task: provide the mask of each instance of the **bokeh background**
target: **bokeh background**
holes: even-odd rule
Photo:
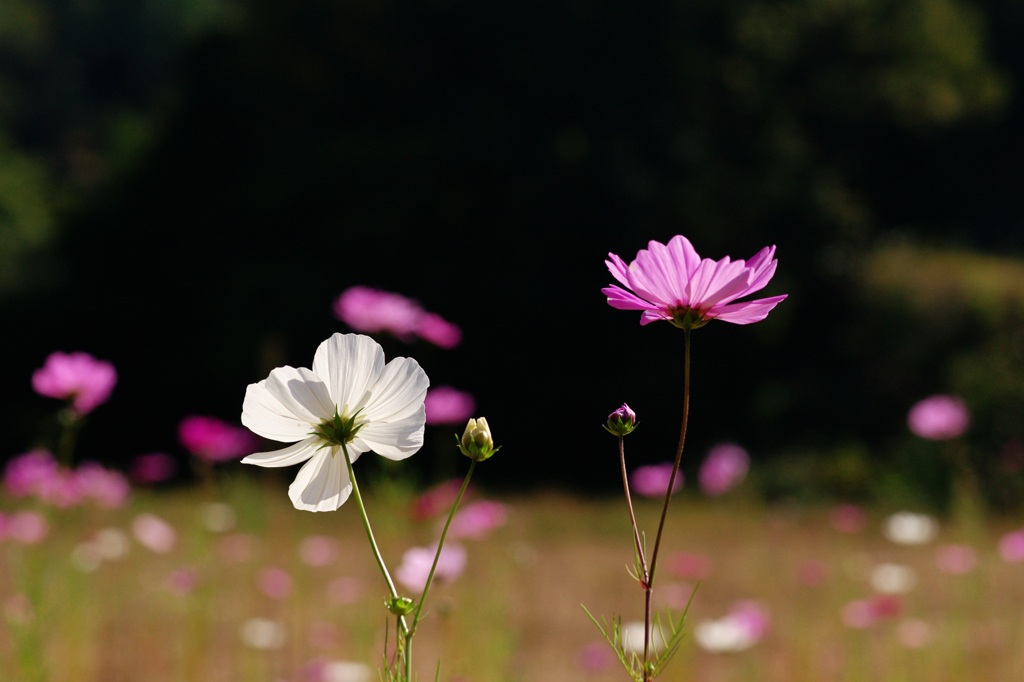
[[[88,418],[77,456],[118,467],[140,453],[161,451],[185,458],[175,428],[185,414],[209,414],[237,423],[245,388],[281,364],[309,366],[317,343],[345,326],[332,315],[332,301],[349,286],[366,285],[411,296],[463,328],[464,342],[454,351],[382,338],[388,355],[413,355],[434,381],[472,392],[505,449],[481,476],[481,485],[521,492],[552,486],[579,493],[617,489],[614,446],[599,424],[625,400],[644,423],[631,440],[636,465],[672,457],[681,406],[682,332],[664,323],[640,328],[638,314],[610,309],[599,290],[612,281],[602,261],[610,250],[629,260],[650,240],[686,234],[702,256],[748,258],[766,244],[778,245],[779,272],[764,294],[790,296],[764,322],[747,327],[713,323],[694,334],[693,413],[684,470],[690,478],[708,447],[724,439],[741,443],[753,456],[752,479],[765,499],[833,499],[946,509],[951,477],[941,457],[905,427],[908,407],[932,393],[959,393],[974,413],[966,441],[989,507],[1007,511],[1019,507],[1024,489],[1024,111],[1020,99],[1024,62],[1024,4],[1019,0],[742,0],[475,2],[461,1],[4,0],[0,5],[0,314],[4,360],[0,368],[0,460],[53,441],[55,402],[32,393],[30,375],[54,350],[85,350],[116,365],[120,379],[111,401]],[[409,460],[423,484],[447,474],[436,456]]]

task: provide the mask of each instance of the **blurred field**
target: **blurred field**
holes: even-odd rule
[[[240,477],[221,486],[160,493],[138,492],[124,510],[47,510],[51,533],[37,545],[0,544],[6,559],[0,572],[0,602],[5,610],[0,640],[0,678],[119,682],[303,681],[315,678],[316,660],[379,663],[385,632],[384,585],[374,566],[353,504],[327,515],[299,512],[290,507],[282,486]],[[1000,534],[1022,524],[1006,519],[968,536],[946,524],[934,542],[917,548],[892,544],[878,532],[883,516],[871,516],[860,533],[840,533],[829,524],[828,509],[766,508],[739,499],[711,502],[682,494],[671,509],[656,600],[679,609],[691,590],[674,555],[680,552],[706,556],[710,566],[693,603],[686,630],[703,620],[722,617],[736,600],[755,599],[767,605],[773,621],[766,637],[746,652],[716,654],[701,650],[689,635],[662,680],[742,681],[979,680],[1007,682],[1024,679],[1024,564],[1005,564],[995,549]],[[465,541],[469,562],[461,579],[432,591],[428,616],[416,639],[415,661],[421,680],[431,679],[440,654],[442,680],[487,681],[626,680],[624,672],[591,647],[600,637],[580,607],[582,602],[596,615],[622,614],[626,621],[642,618],[642,594],[623,568],[632,559],[625,505],[619,500],[582,500],[557,493],[500,500],[509,506],[509,523],[481,541]],[[393,571],[406,548],[433,542],[435,521],[414,522],[409,513],[411,495],[390,485],[377,486],[367,505],[384,554]],[[845,626],[839,614],[847,603],[874,594],[866,578],[871,566],[884,562],[903,564],[917,571],[917,582],[895,615],[862,630]],[[173,550],[157,554],[132,539],[124,557],[92,564],[73,552],[103,528],[119,528],[130,537],[133,518],[147,511],[169,522],[178,532]],[[948,575],[936,567],[936,552],[946,543],[971,543],[977,551],[977,566],[963,576]],[[243,644],[242,624],[255,617],[282,623],[286,637],[280,648],[259,649]],[[339,551],[335,561],[315,568],[300,560],[300,542],[317,534],[337,539]],[[290,594],[275,600],[257,589],[259,574],[270,566],[282,569],[294,580]],[[238,516],[233,528],[216,533],[204,526],[203,509],[211,501],[227,501]],[[907,619],[927,623],[927,633],[914,649],[897,636]],[[653,533],[658,511],[656,503],[639,503],[639,523]],[[26,507],[15,500],[2,500],[4,513]]]

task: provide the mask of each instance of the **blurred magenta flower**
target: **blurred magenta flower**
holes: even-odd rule
[[[963,399],[954,395],[934,395],[915,404],[908,413],[907,421],[909,429],[917,436],[931,440],[948,440],[962,435],[968,427],[970,419],[970,413]]]
[[[611,650],[605,641],[595,641],[587,644],[580,648],[579,655],[579,663],[581,668],[588,672],[599,672],[607,669],[617,662],[616,656]]]
[[[343,292],[335,302],[334,307],[335,316],[357,332],[371,333],[388,332],[407,342],[416,331],[424,312],[420,306],[411,300],[398,294],[374,289],[363,286],[354,286]]]
[[[428,391],[425,400],[426,425],[462,425],[473,415],[476,405],[472,395],[449,386],[440,386]]]
[[[437,548],[434,546],[429,548],[415,547],[411,548],[404,553],[402,562],[395,572],[395,578],[406,587],[417,592],[422,591],[425,587]],[[461,575],[465,567],[466,561],[466,549],[459,544],[451,543],[444,546],[441,550],[434,576],[434,580],[453,581]]]
[[[149,453],[135,456],[129,463],[129,477],[135,484],[150,484],[165,481],[173,477],[177,471],[178,467],[177,460],[171,456],[164,453]]]
[[[963,575],[972,571],[976,565],[977,559],[976,551],[969,545],[954,545],[941,546],[936,555],[936,564],[940,571],[952,575]]]
[[[107,401],[117,381],[117,373],[111,363],[98,360],[87,353],[77,352],[69,354],[54,352],[46,360],[43,367],[34,372],[32,378],[33,388],[38,394],[49,397],[72,400],[72,409],[80,415],[85,415],[103,403]]]
[[[328,565],[334,562],[338,553],[338,542],[332,538],[325,536],[311,536],[302,540],[299,546],[299,554],[302,561],[307,565],[313,567],[320,567]]]
[[[852,601],[846,604],[841,611],[841,620],[847,626],[856,629],[864,629],[883,619],[897,618],[903,612],[905,603],[901,596],[893,594],[884,594],[865,599]]]
[[[711,574],[713,566],[711,559],[705,555],[685,552],[676,552],[669,557],[668,566],[673,575],[689,580],[703,580]]]
[[[243,428],[233,426],[213,417],[192,415],[185,418],[180,422],[178,432],[179,440],[183,447],[198,459],[211,463],[228,461],[251,453],[255,446],[253,435]]]
[[[4,536],[22,544],[35,544],[42,541],[46,536],[49,530],[49,524],[41,514],[33,511],[22,511],[9,516],[4,523]]]
[[[507,511],[505,505],[493,501],[481,500],[467,505],[456,513],[449,528],[449,539],[467,539],[480,540],[493,530],[504,525],[507,520]]]
[[[738,445],[731,443],[722,443],[715,446],[710,450],[701,467],[698,480],[701,489],[706,495],[714,497],[719,496],[743,482],[749,468],[749,457],[746,451]]]
[[[829,515],[831,524],[836,530],[846,533],[857,533],[862,531],[867,521],[867,515],[863,508],[859,506],[851,504],[844,504],[833,507]]]
[[[198,586],[199,578],[198,572],[195,568],[187,567],[173,571],[168,577],[167,582],[168,589],[176,595],[183,596],[190,593]]]
[[[416,326],[416,334],[421,338],[441,348],[450,349],[460,345],[462,338],[461,329],[456,325],[446,321],[439,315],[432,313],[424,313]]]
[[[1024,528],[1003,535],[1000,540],[998,546],[998,550],[1001,557],[1006,563],[1019,563],[1024,562]]]
[[[411,513],[414,519],[420,521],[430,518],[450,509],[457,497],[462,484],[462,479],[451,479],[432,487],[414,500],[411,509]],[[467,490],[467,495],[473,490],[471,485]]]
[[[672,474],[673,464],[669,462],[659,464],[649,465],[639,467],[632,472],[630,479],[631,488],[639,495],[647,497],[661,497],[665,495]],[[684,476],[680,470],[676,476],[673,486],[672,493],[674,494],[682,489]]]
[[[258,588],[262,593],[275,600],[281,600],[286,598],[291,593],[293,582],[289,574],[281,569],[274,567],[269,567],[260,572],[257,581]]]
[[[640,250],[633,262],[628,265],[618,256],[610,253],[606,264],[614,278],[634,293],[613,285],[602,290],[611,306],[618,309],[642,311],[641,325],[665,319],[677,326],[685,328],[702,326],[713,318],[737,324],[748,324],[763,320],[772,309],[788,296],[778,296],[740,303],[731,303],[736,299],[763,289],[774,275],[777,263],[774,259],[775,247],[765,247],[747,262],[741,260],[733,261],[727,256],[721,260],[701,259],[689,241],[681,235],[676,235],[667,245],[651,240],[647,250]]]
[[[126,478],[121,472],[111,469],[107,469],[95,462],[83,462],[73,474],[84,499],[91,499],[103,508],[117,508],[123,506],[127,500],[130,493],[130,486]]]
[[[176,532],[171,525],[162,519],[152,514],[146,513],[137,516],[132,523],[132,534],[138,542],[155,553],[166,554],[172,550],[176,542]]]
[[[30,495],[40,495],[50,484],[51,480],[58,476],[59,466],[51,454],[47,450],[38,449],[15,457],[8,461],[4,471],[3,484],[8,493],[16,497],[24,497]]]

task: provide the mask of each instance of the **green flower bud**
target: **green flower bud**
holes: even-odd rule
[[[485,418],[469,419],[465,432],[460,440],[457,435],[458,447],[463,454],[477,461],[482,461],[492,456],[500,447],[494,447],[492,436],[489,427]]]
[[[405,597],[399,596],[397,597],[385,599],[385,605],[392,614],[399,616],[404,616],[410,613],[413,609],[414,603],[412,599]]]

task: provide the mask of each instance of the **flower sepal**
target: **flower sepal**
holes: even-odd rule
[[[413,611],[414,605],[414,600],[410,598],[401,596],[397,596],[391,598],[385,599],[385,604],[389,612],[397,616],[404,616]]]
[[[314,431],[309,434],[319,437],[325,443],[320,447],[338,446],[352,442],[365,423],[355,423],[361,409],[347,419],[341,418],[336,405],[333,420],[324,420],[319,424],[313,426]]]
[[[476,461],[483,461],[491,457],[499,450],[501,446],[495,447],[489,427],[485,418],[481,417],[477,419],[469,419],[464,433],[461,439],[456,435],[459,449],[464,455]]]
[[[670,323],[678,328],[686,330],[697,329],[707,325],[711,320],[698,311],[688,308],[682,309],[672,309]]]

